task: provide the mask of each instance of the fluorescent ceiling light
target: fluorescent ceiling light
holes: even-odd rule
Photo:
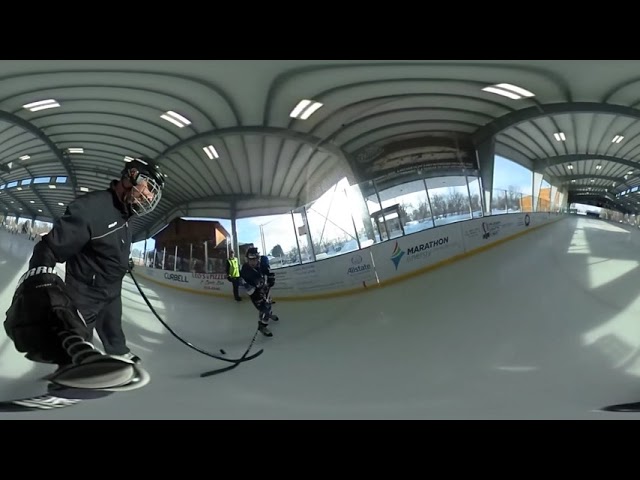
[[[507,91],[492,87],[486,87],[481,90],[491,93],[493,93],[510,98],[516,100],[521,99],[522,97],[516,94]]]
[[[17,187],[17,190],[20,191],[22,190],[22,187]]]
[[[208,146],[203,148],[204,151],[211,160],[219,158],[219,155],[214,146],[210,145]]]
[[[46,109],[60,107],[60,105],[55,99],[51,99],[44,100],[38,101],[23,105],[23,108],[27,109],[33,112]]]
[[[180,128],[184,127],[191,124],[189,120],[183,116],[175,112],[171,111],[167,111],[160,117],[172,123]]]
[[[520,99],[524,97],[531,97],[535,96],[533,93],[520,87],[511,84],[505,83],[501,83],[494,85],[485,87],[481,90],[488,92],[496,94],[510,98],[516,100]]]
[[[81,147],[70,147],[72,148],[68,148],[67,151],[69,153],[84,153],[84,149]]]
[[[49,188],[52,189],[56,189],[56,185],[49,185]]]
[[[58,202],[59,207],[60,206],[64,206],[64,203],[60,202]]]
[[[125,156],[124,159],[125,162],[130,162],[134,160],[133,157],[127,156]]]
[[[506,83],[503,83],[495,85],[495,87],[510,91],[522,96],[523,97],[534,97],[535,95],[531,92],[525,89],[511,84]]]
[[[19,160],[23,160],[23,161],[27,160],[31,158],[29,155],[24,155],[19,157]]]
[[[564,133],[562,132],[556,132],[558,133],[554,133],[554,136],[557,141],[566,141],[566,137]]]
[[[33,204],[36,202],[32,200],[28,201],[32,204]]]
[[[89,192],[89,189],[86,187],[80,187],[80,191],[85,192]]]
[[[598,170],[602,168],[603,167],[599,164],[597,165],[596,166],[597,171]]]
[[[574,169],[573,168],[573,165],[571,164],[570,164],[566,167],[570,170]]]
[[[612,139],[612,143],[620,143],[624,138],[624,136],[618,135],[617,135]]]
[[[42,209],[38,209],[38,212],[41,213],[42,213]]]
[[[307,119],[320,108],[324,105],[319,102],[306,99],[302,99],[291,112],[289,117],[305,120]]]
[[[629,175],[633,174],[633,172],[631,169],[628,173]]]

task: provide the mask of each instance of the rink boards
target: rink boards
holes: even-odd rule
[[[438,227],[405,236],[339,256],[301,265],[275,269],[276,284],[271,293],[280,300],[326,297],[348,294],[393,282],[421,273],[445,263],[481,250],[487,247],[547,224],[563,219],[566,215],[544,212],[497,215],[479,218]],[[231,285],[224,274],[208,274],[167,271],[142,267],[137,267],[135,271],[143,277],[179,289],[227,297],[232,297]]]

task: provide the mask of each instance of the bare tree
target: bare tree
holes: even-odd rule
[[[278,244],[277,244],[272,248],[271,253],[271,255],[274,257],[280,257],[284,256],[284,253],[282,247]]]
[[[503,211],[507,209],[507,198],[504,190],[494,190],[492,196],[491,207],[492,209],[503,210]]]
[[[508,187],[507,194],[507,205],[508,209],[520,211],[522,208],[521,201],[522,195],[517,187],[511,185]]]
[[[428,201],[425,199],[424,201],[420,202],[417,209],[413,213],[413,220],[420,221],[431,217],[431,210]]]
[[[406,225],[407,222],[411,220],[411,214],[409,214],[408,210],[413,209],[412,205],[408,204],[400,203],[398,206],[399,215],[402,225]]]
[[[454,214],[459,214],[468,209],[468,199],[466,195],[463,195],[459,190],[450,189],[449,193],[447,197],[447,212]]]
[[[478,211],[482,209],[480,201],[480,196],[477,194],[473,194],[475,195],[472,195],[470,200],[471,202],[471,207],[473,211]]]
[[[447,213],[447,203],[444,197],[438,194],[434,194],[436,195],[431,196],[431,204],[434,216],[439,216],[443,215]]]

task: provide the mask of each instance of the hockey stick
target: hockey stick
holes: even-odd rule
[[[202,373],[199,377],[206,377],[216,375],[234,369],[241,363],[239,362],[233,365],[219,369],[214,370]],[[246,358],[245,357],[248,353],[252,347],[257,337],[257,335],[260,330],[260,326],[258,326],[250,343],[246,350],[240,359]],[[270,287],[267,288],[266,297],[268,298],[270,290]]]
[[[234,359],[222,357],[211,353],[195,346],[182,338],[171,329],[161,318],[150,303],[131,271],[129,273],[144,300],[157,318],[170,333],[181,342],[191,348],[205,355],[223,361],[236,364],[251,360],[257,357],[263,353],[263,348],[251,355],[245,356],[248,352],[248,349],[241,358]],[[250,348],[253,344],[253,339],[250,346]]]
[[[234,364],[230,366],[202,373],[200,376],[202,378],[219,374],[231,370],[235,368],[244,361],[246,361],[242,359],[247,359],[250,357],[246,357],[248,353],[252,347],[257,337],[259,330],[259,326],[255,332],[253,337],[249,345],[239,361]],[[264,351],[261,348],[260,352]]]

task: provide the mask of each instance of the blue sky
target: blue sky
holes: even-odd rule
[[[508,190],[509,186],[514,186],[520,192],[525,194],[532,195],[533,172],[524,167],[503,157],[495,155],[493,190],[494,189]]]

